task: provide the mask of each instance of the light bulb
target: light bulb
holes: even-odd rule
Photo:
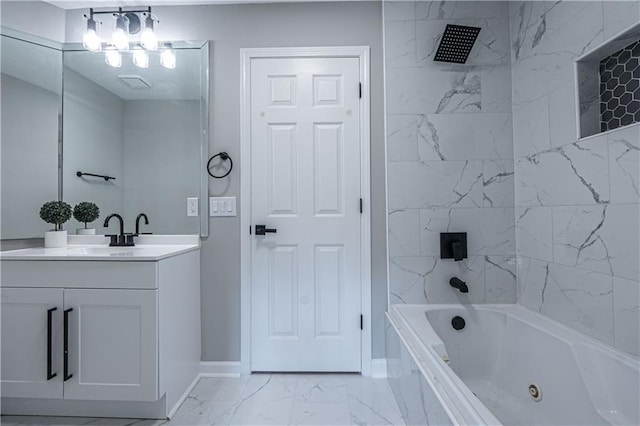
[[[89,18],[87,22],[87,29],[83,35],[83,46],[87,49],[91,51],[97,52],[101,50],[101,42],[96,32],[96,21],[91,18]]]
[[[116,28],[112,36],[112,42],[116,49],[121,50],[129,50],[128,27],[126,19],[123,15],[119,15],[116,21]]]
[[[144,68],[148,68],[149,64],[149,57],[146,51],[139,48],[136,48],[133,53],[133,62],[137,67]]]
[[[154,31],[154,22],[150,14],[145,21],[145,27],[140,36],[140,40],[142,47],[148,50],[158,50],[158,40],[156,35]]]
[[[161,53],[160,62],[163,67],[170,69],[174,69],[176,66],[176,56],[174,52],[170,49],[166,49]]]
[[[110,49],[106,51],[105,58],[105,62],[109,65],[115,68],[117,68],[121,67],[122,63],[122,57],[119,51],[118,51],[114,49]]]

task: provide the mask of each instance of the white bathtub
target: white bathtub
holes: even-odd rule
[[[637,358],[631,357],[543,316],[516,305],[392,305],[387,315],[390,323],[425,378],[430,388],[453,424],[564,425],[640,425],[640,363]],[[467,323],[460,331],[453,329],[451,322],[454,316],[461,316]],[[536,385],[543,398],[536,402],[529,394],[529,385]],[[398,401],[401,406],[407,402]]]

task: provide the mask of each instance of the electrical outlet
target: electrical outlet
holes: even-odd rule
[[[187,216],[198,216],[198,210],[199,212],[198,203],[198,198],[187,198]]]

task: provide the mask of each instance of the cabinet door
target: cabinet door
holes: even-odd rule
[[[1,390],[2,397],[63,398],[62,374],[62,323],[63,289],[2,288],[0,292],[1,306]]]
[[[64,399],[99,400],[153,401],[158,400],[158,373],[157,290],[115,290],[69,289],[64,291],[65,310],[73,309],[68,314],[68,328],[69,338],[68,345],[69,361],[68,376],[64,383]]]

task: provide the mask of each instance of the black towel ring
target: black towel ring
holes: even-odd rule
[[[233,168],[233,162],[230,156],[225,152],[220,152],[210,158],[207,164],[207,171],[210,176],[218,179],[223,178],[229,175]],[[210,170],[211,162],[217,157],[221,157],[219,158],[223,161],[227,161],[228,160],[230,164],[229,170],[223,175],[219,176],[213,175]]]

